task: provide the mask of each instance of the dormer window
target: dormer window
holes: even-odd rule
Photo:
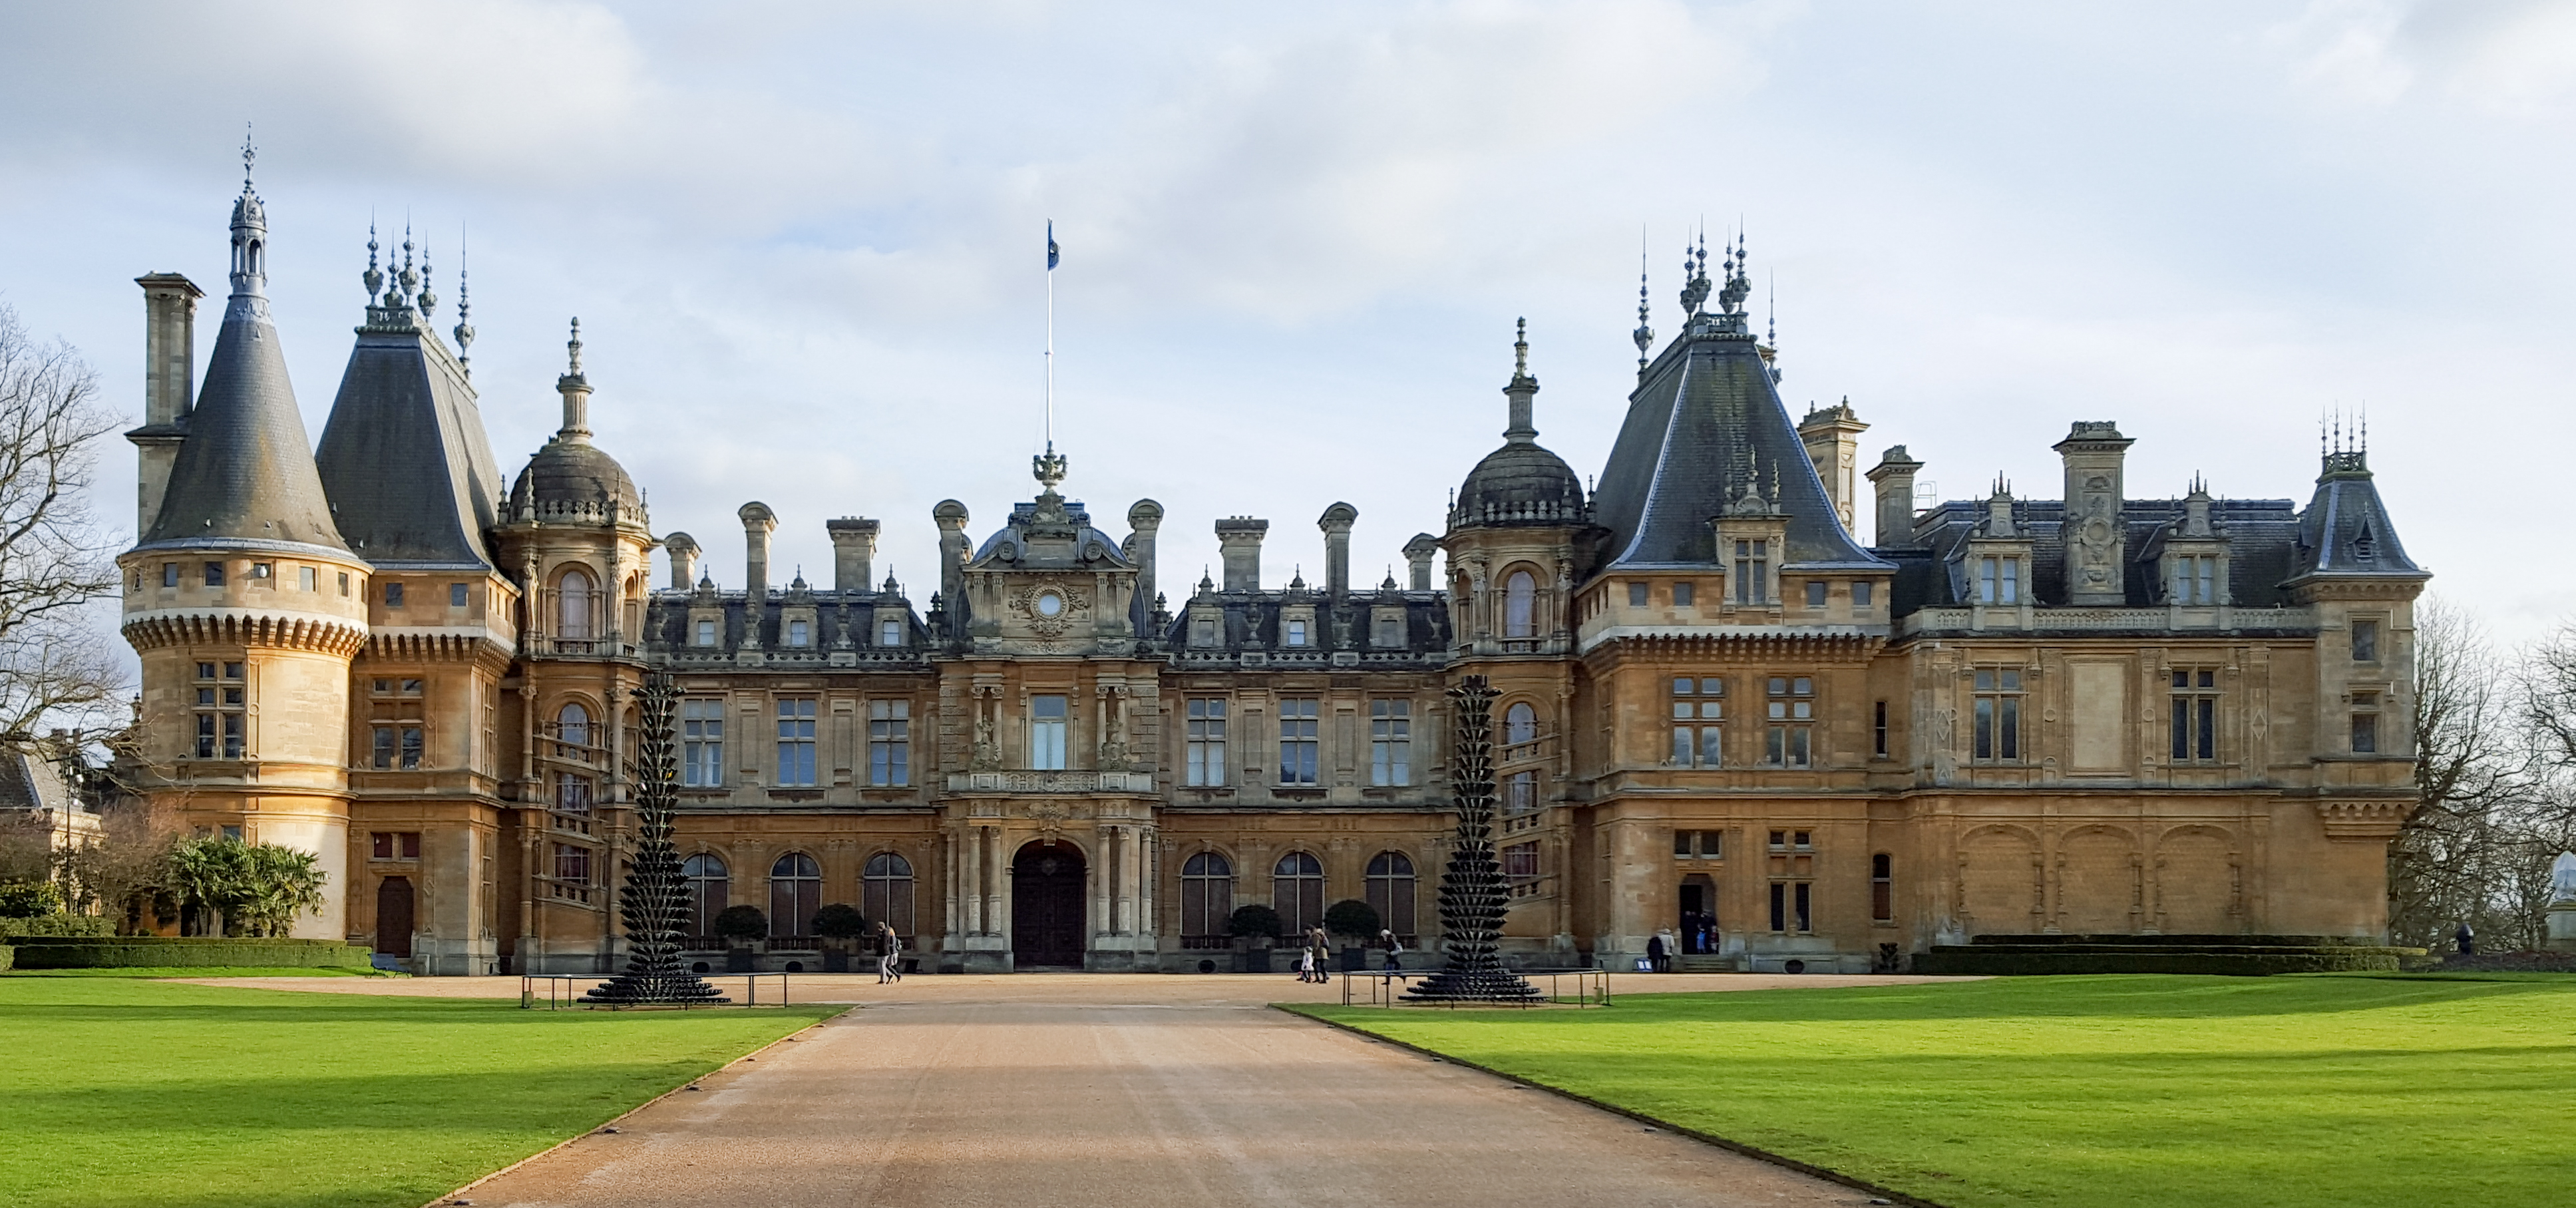
[[[1191,643],[1194,647],[1209,648],[1218,646],[1217,618],[1213,616],[1201,616],[1193,619]]]
[[[810,623],[804,620],[791,620],[787,624],[786,644],[791,647],[807,647],[811,645]]]
[[[1308,645],[1308,621],[1301,619],[1293,619],[1285,622],[1285,630],[1284,645],[1292,647],[1303,647]]]
[[[2020,601],[2020,561],[2014,557],[1980,557],[1976,589],[1976,602],[1988,605],[2013,605]]]
[[[880,624],[879,645],[886,647],[898,647],[904,644],[904,628],[902,620],[889,618]]]
[[[1735,601],[1740,604],[1768,603],[1769,544],[1766,539],[1734,541]]]
[[[701,647],[712,647],[718,644],[717,623],[714,619],[700,619],[695,622],[694,644]]]
[[[2216,603],[2217,557],[2210,555],[2181,555],[2174,559],[2173,599],[2176,603],[2190,605],[2207,605]]]

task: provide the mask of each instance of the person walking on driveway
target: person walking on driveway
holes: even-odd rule
[[[1399,960],[1403,947],[1391,929],[1381,931],[1381,941],[1385,951],[1384,969],[1388,972],[1398,972],[1401,968]]]
[[[1668,949],[1662,931],[1650,936],[1646,950],[1650,971],[1661,973],[1669,971],[1669,962]]]
[[[900,966],[901,940],[888,923],[880,922],[876,938],[876,950],[879,957],[879,984],[899,983],[902,975]]]

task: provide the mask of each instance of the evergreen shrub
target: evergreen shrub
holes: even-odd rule
[[[21,937],[104,937],[115,935],[115,920],[106,917],[55,913],[26,918],[0,917],[0,941]]]
[[[1258,904],[1249,904],[1236,909],[1229,918],[1229,934],[1236,937],[1276,937],[1280,935],[1283,921],[1276,911],[1269,906]]]
[[[1374,940],[1382,928],[1380,917],[1373,907],[1363,900],[1349,899],[1332,904],[1325,912],[1324,925],[1331,934],[1365,941]]]
[[[844,903],[826,904],[817,911],[811,922],[812,934],[825,938],[845,940],[855,939],[869,931],[869,924],[857,907]]]
[[[757,906],[745,905],[728,906],[717,914],[711,925],[720,938],[744,941],[756,940],[767,935],[769,928],[767,917]]]

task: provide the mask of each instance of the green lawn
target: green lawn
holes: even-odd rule
[[[2076,1205],[2128,1208],[2239,1205],[2435,1208],[2556,1203],[2576,1181],[2576,976],[2483,979],[2322,976],[2255,978],[2156,976],[2029,978],[1898,987],[1622,997],[1610,1010],[1533,1012],[1291,1008],[1956,1207]]]
[[[0,1201],[17,1208],[64,1206],[412,1206],[605,1121],[658,1094],[844,1007],[678,1012],[520,1011],[511,1001],[427,999],[219,988],[115,978],[0,977]]]

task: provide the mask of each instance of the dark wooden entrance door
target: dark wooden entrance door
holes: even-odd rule
[[[1085,863],[1079,850],[1067,843],[1032,842],[1021,849],[1012,864],[1012,913],[1014,964],[1019,968],[1052,966],[1079,968],[1083,965],[1085,909]]]
[[[414,887],[407,877],[385,877],[379,888],[376,915],[376,937],[374,952],[409,958],[412,954],[413,936],[416,923]]]

